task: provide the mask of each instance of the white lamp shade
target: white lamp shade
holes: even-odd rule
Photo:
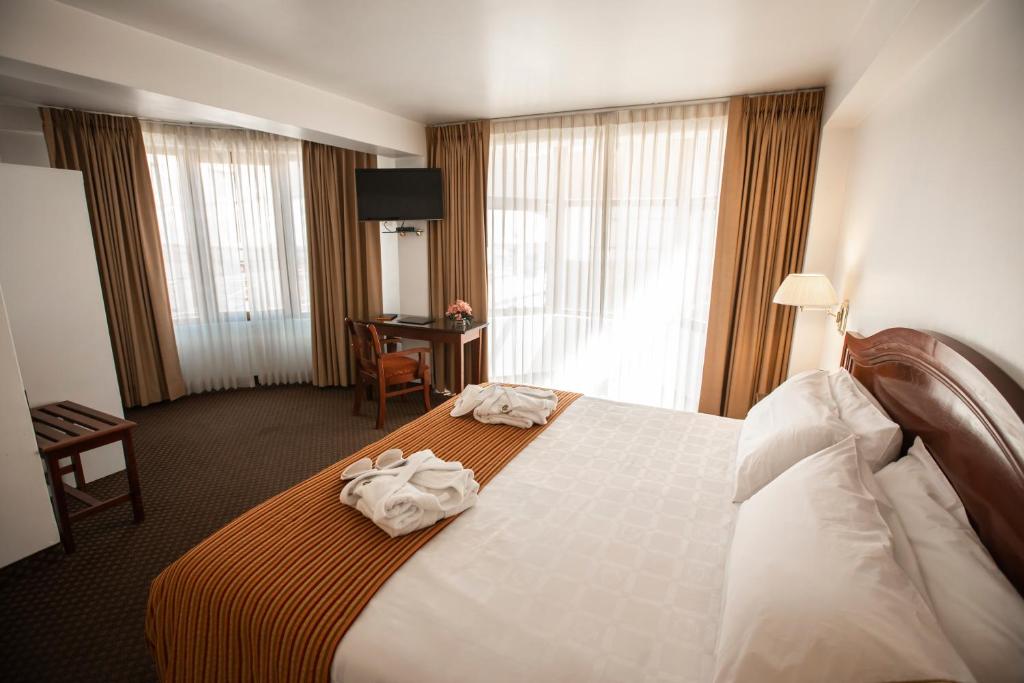
[[[838,298],[830,280],[825,275],[819,274],[794,273],[787,276],[775,294],[773,302],[777,304],[797,306],[811,308],[828,308],[838,303]]]

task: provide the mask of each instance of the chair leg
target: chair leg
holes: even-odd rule
[[[59,457],[45,457],[46,461],[53,498],[53,502],[57,515],[59,536],[66,553],[71,553],[75,551],[75,542],[72,535],[70,517],[67,505],[62,477],[60,472]]]
[[[378,381],[377,389],[378,397],[378,412],[376,428],[381,430],[384,426],[386,407],[386,386],[382,377]]]
[[[75,485],[80,491],[85,485],[84,472],[80,454],[73,454],[71,457],[72,461]]]
[[[361,409],[363,390],[364,392],[363,377],[361,372],[357,371],[354,396],[354,401],[352,415],[359,415]]]
[[[126,432],[122,444],[127,476],[129,485],[130,498],[133,511],[133,519],[135,523],[141,523],[144,519],[144,512],[141,494],[141,489],[138,474],[133,442],[133,438],[130,432]]]
[[[425,412],[429,412],[431,410],[430,389],[430,376],[428,371],[424,376],[422,382],[423,400]]]

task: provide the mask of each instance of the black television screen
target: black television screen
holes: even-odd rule
[[[443,197],[441,169],[435,168],[420,169],[356,169],[356,179],[358,218],[362,221],[405,220],[434,220],[443,218]]]

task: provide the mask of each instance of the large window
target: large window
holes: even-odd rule
[[[611,399],[690,410],[697,409],[704,353],[727,113],[725,102],[494,122],[491,133],[488,202],[489,313],[492,324],[490,370],[492,379],[579,390]]]
[[[257,377],[261,383],[309,381],[311,372],[309,288],[300,145],[299,141],[251,131],[178,126],[146,122],[143,129],[156,200],[176,339],[186,384],[190,392],[252,385]]]

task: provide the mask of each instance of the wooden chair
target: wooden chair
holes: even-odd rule
[[[376,429],[383,428],[386,416],[386,399],[422,390],[425,411],[431,410],[430,393],[430,368],[425,358],[430,349],[420,348],[385,353],[382,349],[382,341],[374,325],[361,323],[346,318],[351,343],[357,362],[356,387],[353,414],[358,415],[361,410],[363,394],[369,387],[376,387],[378,406]]]

